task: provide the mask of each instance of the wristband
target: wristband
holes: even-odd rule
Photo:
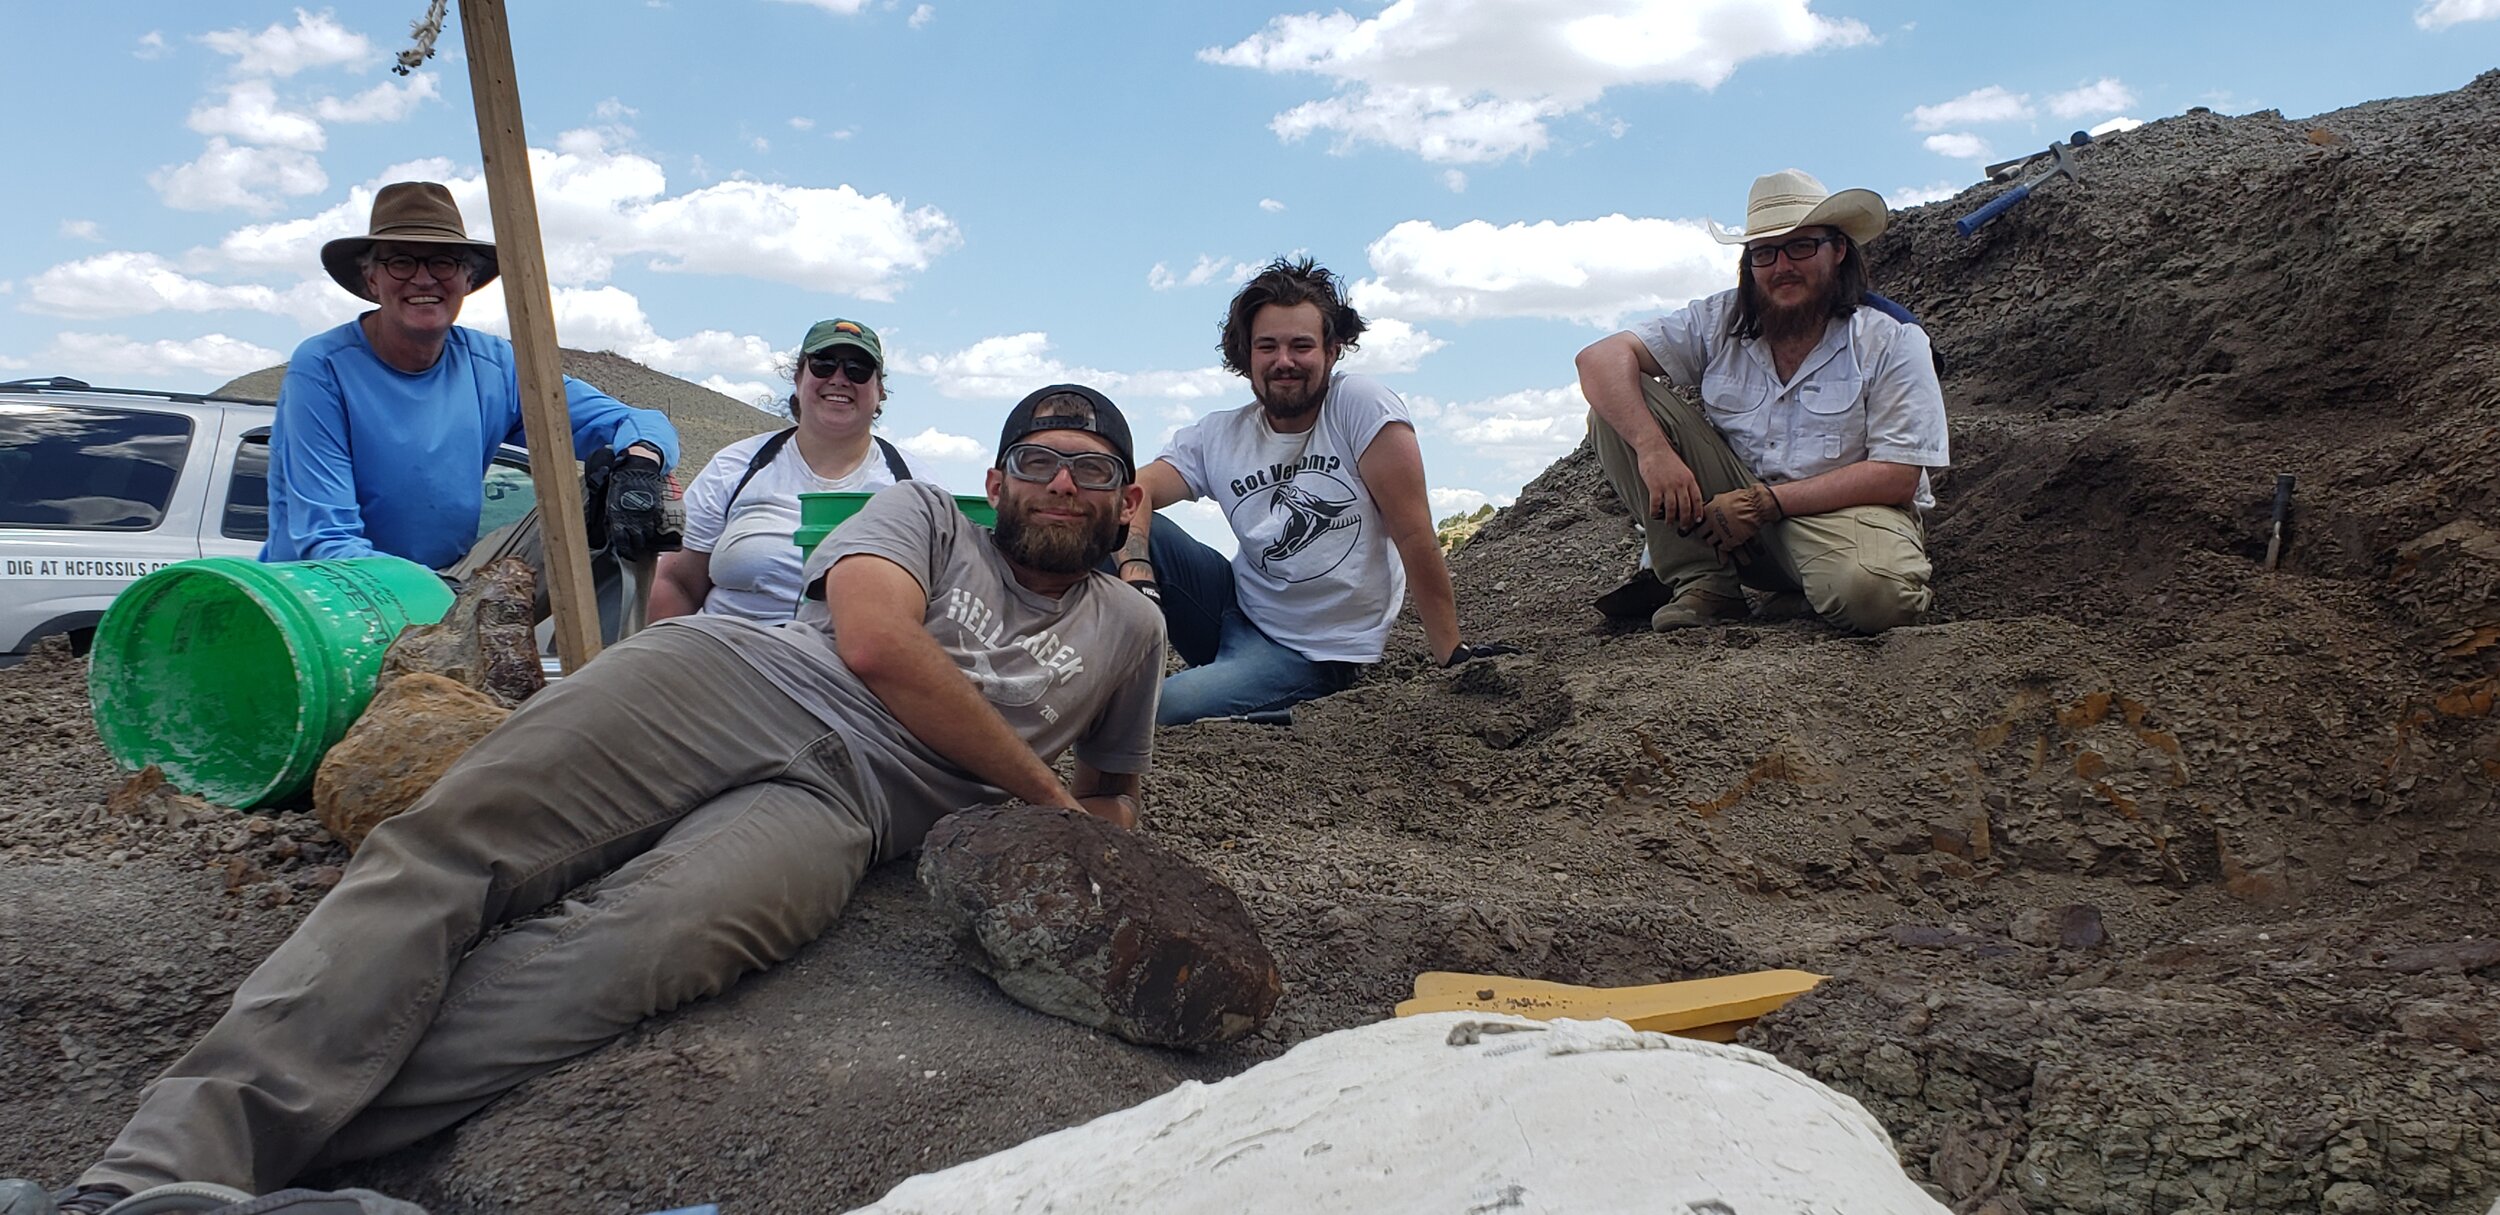
[[[1140,564],[1152,569],[1153,565],[1149,559],[1141,557],[1124,558],[1119,564],[1119,568],[1123,570],[1133,564]]]

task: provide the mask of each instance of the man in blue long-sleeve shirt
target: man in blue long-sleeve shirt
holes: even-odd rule
[[[307,340],[293,354],[281,389],[271,443],[270,534],[260,556],[265,561],[346,558],[388,553],[440,569],[460,563],[477,541],[483,474],[501,444],[524,440],[516,361],[509,341],[455,325],[463,300],[498,273],[493,244],[469,239],[450,193],[437,182],[402,182],[385,186],[375,197],[369,234],[331,241],[321,250],[325,269],[347,290],[378,305],[357,319]],[[605,534],[590,539],[627,562],[647,559],[659,542],[666,470],[677,459],[677,436],[664,414],[629,407],[581,381],[565,377],[569,414],[578,451],[619,450],[605,495]]]

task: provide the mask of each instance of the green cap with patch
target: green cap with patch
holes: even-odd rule
[[[882,369],[884,362],[880,340],[874,330],[856,321],[837,318],[818,322],[806,333],[799,354],[803,358],[834,348],[848,346],[862,351]]]

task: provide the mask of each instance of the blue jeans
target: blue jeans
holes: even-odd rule
[[[1164,679],[1156,721],[1165,726],[1283,708],[1344,689],[1359,671],[1361,663],[1313,660],[1269,638],[1242,613],[1228,559],[1158,514],[1149,535],[1149,554],[1161,592],[1169,641],[1189,668]]]

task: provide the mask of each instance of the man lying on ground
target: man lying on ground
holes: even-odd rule
[[[1175,648],[1189,668],[1167,678],[1159,714],[1162,725],[1275,710],[1341,690],[1367,665],[1379,661],[1409,585],[1434,660],[1448,666],[1515,647],[1462,644],[1451,581],[1432,523],[1420,446],[1402,399],[1373,378],[1335,371],[1366,327],[1333,275],[1307,259],[1273,261],[1239,291],[1230,305],[1221,343],[1225,367],[1250,381],[1254,403],[1205,417],[1174,436],[1165,453],[1140,473],[1151,510],[1202,497],[1213,498],[1237,538],[1238,552],[1231,562],[1172,523],[1142,514],[1123,550],[1120,573],[1158,597]]]
[[[946,492],[920,481],[885,488],[815,552],[804,575],[811,597],[798,620],[773,627],[725,616],[688,616],[644,630],[530,701],[461,758],[412,809],[376,828],[328,896],[236,992],[230,1012],[141,1097],[139,1110],[97,1164],[51,1202],[60,1212],[100,1212],[132,1191],[188,1180],[267,1192],[306,1169],[388,1152],[452,1125],[523,1082],[609,1041],[648,1016],[722,991],[744,974],[776,964],[827,930],[870,865],[910,853],[939,818],[962,807],[1013,800],[1075,808],[1133,826],[1150,751],[1164,634],[1153,605],[1098,569],[1141,506],[1128,425],[1107,397],[1064,384],[1034,392],[1009,415],[986,490],[999,515],[994,532],[967,521]],[[486,932],[536,911],[595,878],[599,886],[479,944]],[[1076,778],[1063,785],[1051,762],[1073,746]]]
[[[1646,522],[1646,547],[1657,603],[1650,624],[1661,632],[1749,614],[1741,584],[1773,593],[1766,616],[1814,615],[1851,632],[1874,633],[1920,620],[1932,600],[1921,513],[1934,505],[1927,472],[1950,464],[1941,388],[1925,331],[1898,315],[1865,304],[1868,282],[1862,247],[1883,231],[1889,215],[1880,197],[1862,188],[1831,193],[1802,171],[1786,170],[1756,179],[1743,233],[1713,229],[1721,242],[1745,244],[1738,286],[1590,345],[1576,359],[1596,453],[1620,499]],[[1654,376],[1700,392],[1703,409],[1694,411]]]

